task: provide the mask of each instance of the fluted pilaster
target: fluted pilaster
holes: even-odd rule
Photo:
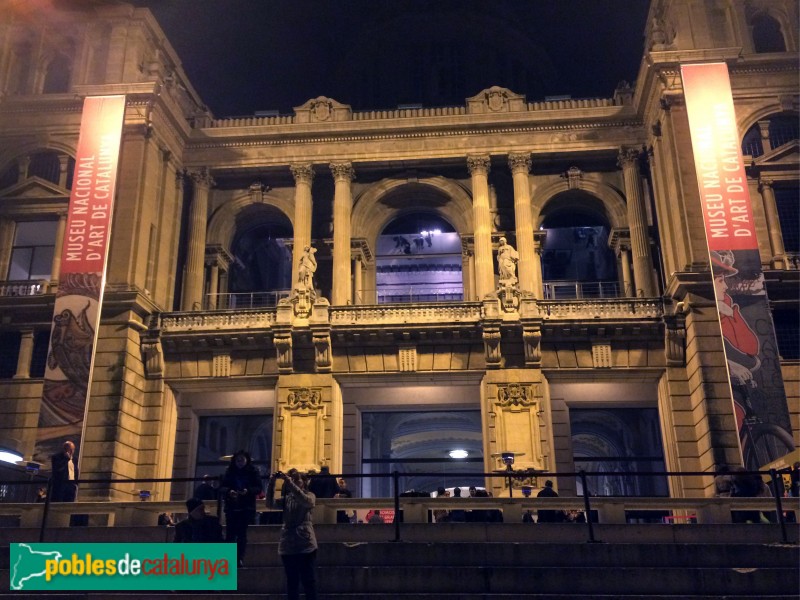
[[[527,153],[509,153],[509,163],[513,180],[517,251],[519,255],[518,271],[519,289],[526,291],[533,292],[536,297],[541,298],[541,290],[535,290],[535,263],[536,257],[534,245],[529,175],[531,164],[531,155]]]
[[[333,175],[335,184],[333,214],[333,264],[332,305],[344,305],[352,302],[351,287],[351,221],[352,199],[351,183],[355,176],[352,164],[348,162],[341,163],[331,163],[330,168]]]
[[[490,157],[486,156],[467,156],[467,163],[472,179],[474,243],[474,257],[473,255],[475,277],[473,290],[475,299],[480,300],[494,290],[494,283],[492,259],[492,218],[490,204],[490,195],[488,181],[488,176],[490,169]]]
[[[639,174],[638,159],[640,151],[638,148],[624,148],[620,150],[618,163],[622,167],[627,204],[627,214],[630,233],[632,259],[635,285],[637,292],[636,296],[647,297],[655,297],[652,273],[652,263],[646,214],[643,197],[641,178]]]

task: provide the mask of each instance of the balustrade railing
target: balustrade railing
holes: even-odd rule
[[[27,280],[23,281],[10,281],[0,282],[0,297],[31,296],[41,295],[47,293],[48,287],[50,282],[47,280]]]

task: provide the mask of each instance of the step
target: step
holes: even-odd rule
[[[322,566],[353,565],[368,567],[395,566],[409,567],[438,565],[454,567],[483,566],[547,567],[554,568],[580,565],[586,567],[659,567],[665,565],[673,567],[696,568],[725,567],[729,568],[796,567],[800,562],[800,546],[778,544],[658,544],[552,543],[448,543],[377,542],[373,543],[320,543],[317,563]],[[281,566],[276,543],[249,543],[245,565],[250,568]],[[9,568],[10,547],[1,547],[0,552],[0,568]]]
[[[464,595],[533,593],[554,595],[568,590],[576,597],[583,598],[592,594],[629,595],[672,595],[685,597],[695,595],[758,596],[788,594],[799,595],[797,570],[775,568],[741,569],[704,568],[698,569],[672,568],[595,568],[573,567],[549,568],[482,567],[444,567],[436,566],[410,568],[345,566],[330,567],[320,566],[317,570],[320,590],[324,595],[337,594],[366,593],[394,598],[398,593],[432,594],[455,593]],[[284,573],[281,567],[243,568],[239,573],[238,590],[250,594],[267,593],[278,594],[284,590]],[[9,572],[3,569],[0,573],[0,589],[9,589]]]

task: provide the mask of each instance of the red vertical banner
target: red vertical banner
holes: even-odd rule
[[[37,434],[35,458],[45,462],[68,438],[79,447],[85,425],[85,416],[103,295],[114,197],[125,108],[125,96],[86,97],[84,103],[65,233],[61,256],[61,271],[56,297]]]
[[[794,450],[788,407],[777,348],[777,343],[762,271],[748,185],[741,151],[728,70],[724,63],[682,65],[681,70],[714,288],[725,352],[728,374],[745,468],[756,470]]]

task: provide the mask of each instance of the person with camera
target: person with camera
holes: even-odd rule
[[[225,503],[224,508],[226,520],[226,542],[236,542],[238,564],[242,567],[247,545],[247,527],[255,521],[256,505],[256,498],[262,490],[262,484],[260,474],[253,464],[249,453],[244,450],[238,450],[232,457],[223,477],[221,487],[221,496]]]
[[[312,521],[312,512],[316,502],[316,496],[308,490],[308,476],[292,468],[288,473],[276,472],[271,475],[268,484],[266,498],[267,507],[282,509],[282,527],[278,547],[278,551],[285,569],[287,581],[287,595],[290,600],[299,600],[301,582],[307,600],[317,600],[315,563],[316,559],[317,543]],[[282,480],[282,498],[275,500],[275,485],[277,478]]]

